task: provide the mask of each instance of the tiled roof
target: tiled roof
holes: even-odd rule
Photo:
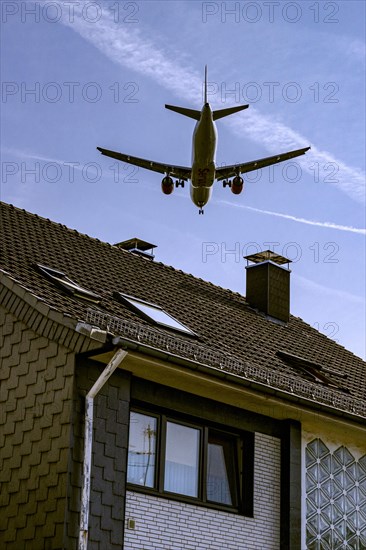
[[[48,220],[1,202],[0,230],[1,245],[0,256],[0,268],[20,285],[55,309],[76,319],[106,326],[118,335],[139,339],[160,349],[178,350],[176,354],[202,362],[207,358],[207,364],[239,375],[268,383],[272,386],[304,396],[304,392],[311,398],[348,411],[357,410],[366,412],[366,363],[298,318],[291,316],[287,325],[275,324],[249,306],[242,295],[219,287],[155,261],[151,261]],[[151,324],[113,297],[115,290],[157,304],[199,335],[198,339]],[[66,293],[35,269],[34,264],[41,264],[62,272],[83,287],[101,296],[101,303],[96,305]],[[327,369],[327,378],[337,386],[344,388],[349,392],[322,384],[289,360],[280,351],[309,361]]]

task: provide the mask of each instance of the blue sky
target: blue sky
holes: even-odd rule
[[[1,199],[113,244],[134,235],[158,245],[155,259],[237,292],[245,293],[245,255],[268,247],[292,259],[291,311],[361,357],[365,357],[365,2],[153,2],[57,2],[2,2],[2,36],[1,43],[2,83]],[[201,217],[189,198],[189,189],[178,189],[169,197],[160,192],[161,175],[136,169],[99,155],[96,145],[163,162],[190,165],[193,121],[163,109],[165,103],[201,108],[204,64],[209,70],[209,100],[215,109],[238,103],[250,103],[249,109],[217,122],[219,138],[216,164],[243,162],[310,145],[313,149],[302,159],[247,175],[244,193],[236,196],[216,182],[213,197]]]

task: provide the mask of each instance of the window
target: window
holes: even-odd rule
[[[45,276],[55,284],[62,289],[70,293],[75,296],[95,303],[99,303],[101,299],[100,296],[82,287],[68,277],[62,272],[39,264],[34,265],[40,273]]]
[[[347,393],[350,393],[348,388],[342,386],[339,382],[339,378],[347,378],[347,374],[338,372],[302,357],[294,355],[280,350],[275,353],[279,357],[294,369],[307,376],[311,381],[318,382],[324,385],[341,390]],[[333,380],[335,376],[336,380]]]
[[[142,316],[151,321],[151,320],[160,325],[195,336],[197,335],[187,327],[178,321],[171,315],[164,310],[159,306],[115,291],[114,296],[115,297],[135,311],[139,312]]]
[[[156,447],[157,419],[153,417],[148,416],[131,411],[130,420],[130,434],[129,441],[128,464],[127,476],[129,482],[146,487],[154,487],[154,481],[156,458]]]
[[[253,446],[245,443],[252,434],[238,433],[231,433],[208,426],[186,422],[160,414],[148,414],[132,410],[130,418],[127,482],[132,485],[134,490],[141,490],[180,500],[190,501],[207,506],[235,511],[251,516],[252,504],[243,504],[243,498],[252,499],[250,480],[253,476],[249,471],[252,466],[252,459],[247,456],[253,454]]]
[[[207,485],[207,500],[213,502],[224,504],[232,506],[238,505],[233,499],[236,495],[234,484],[235,480],[235,451],[234,442],[232,438],[216,434],[209,430],[208,445]]]
[[[170,492],[193,497],[198,497],[199,454],[200,430],[185,426],[168,421],[166,427],[165,463],[164,480],[164,490]]]

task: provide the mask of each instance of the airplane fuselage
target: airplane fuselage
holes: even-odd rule
[[[215,178],[215,159],[217,143],[217,132],[213,117],[212,111],[209,103],[205,103],[202,109],[200,119],[196,124],[193,135],[192,150],[192,167],[190,191],[192,201],[196,205],[201,208],[209,201],[212,192],[212,188]]]
[[[193,134],[192,153],[192,161],[191,166],[179,166],[131,156],[120,152],[97,147],[102,154],[107,156],[145,169],[164,174],[161,183],[162,192],[166,195],[171,195],[175,187],[184,186],[186,181],[190,181],[190,195],[193,202],[199,209],[199,214],[203,214],[203,208],[211,198],[214,180],[222,181],[223,187],[229,187],[235,196],[242,192],[244,184],[241,174],[285,161],[304,154],[310,147],[300,149],[281,154],[252,161],[220,167],[215,167],[215,158],[217,142],[217,133],[215,121],[246,109],[250,105],[236,105],[222,109],[212,111],[207,99],[207,65],[205,69],[204,94],[204,104],[201,111],[194,109],[166,104],[165,108],[197,121]]]

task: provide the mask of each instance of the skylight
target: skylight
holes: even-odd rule
[[[38,271],[44,275],[49,279],[55,284],[75,296],[81,298],[97,303],[101,300],[100,296],[82,287],[68,277],[62,272],[46,266],[40,264],[36,264]]]
[[[341,378],[348,378],[344,373],[339,373],[307,359],[280,350],[275,353],[279,357],[291,366],[301,372],[310,376],[314,381],[319,382],[330,387],[336,388],[348,392],[350,391],[328,376],[330,375]]]
[[[114,296],[124,303],[129,306],[135,311],[139,312],[144,317],[149,320],[151,320],[157,324],[179,331],[195,336],[197,335],[191,330],[172,316],[159,306],[134,297],[117,292],[115,292]]]

